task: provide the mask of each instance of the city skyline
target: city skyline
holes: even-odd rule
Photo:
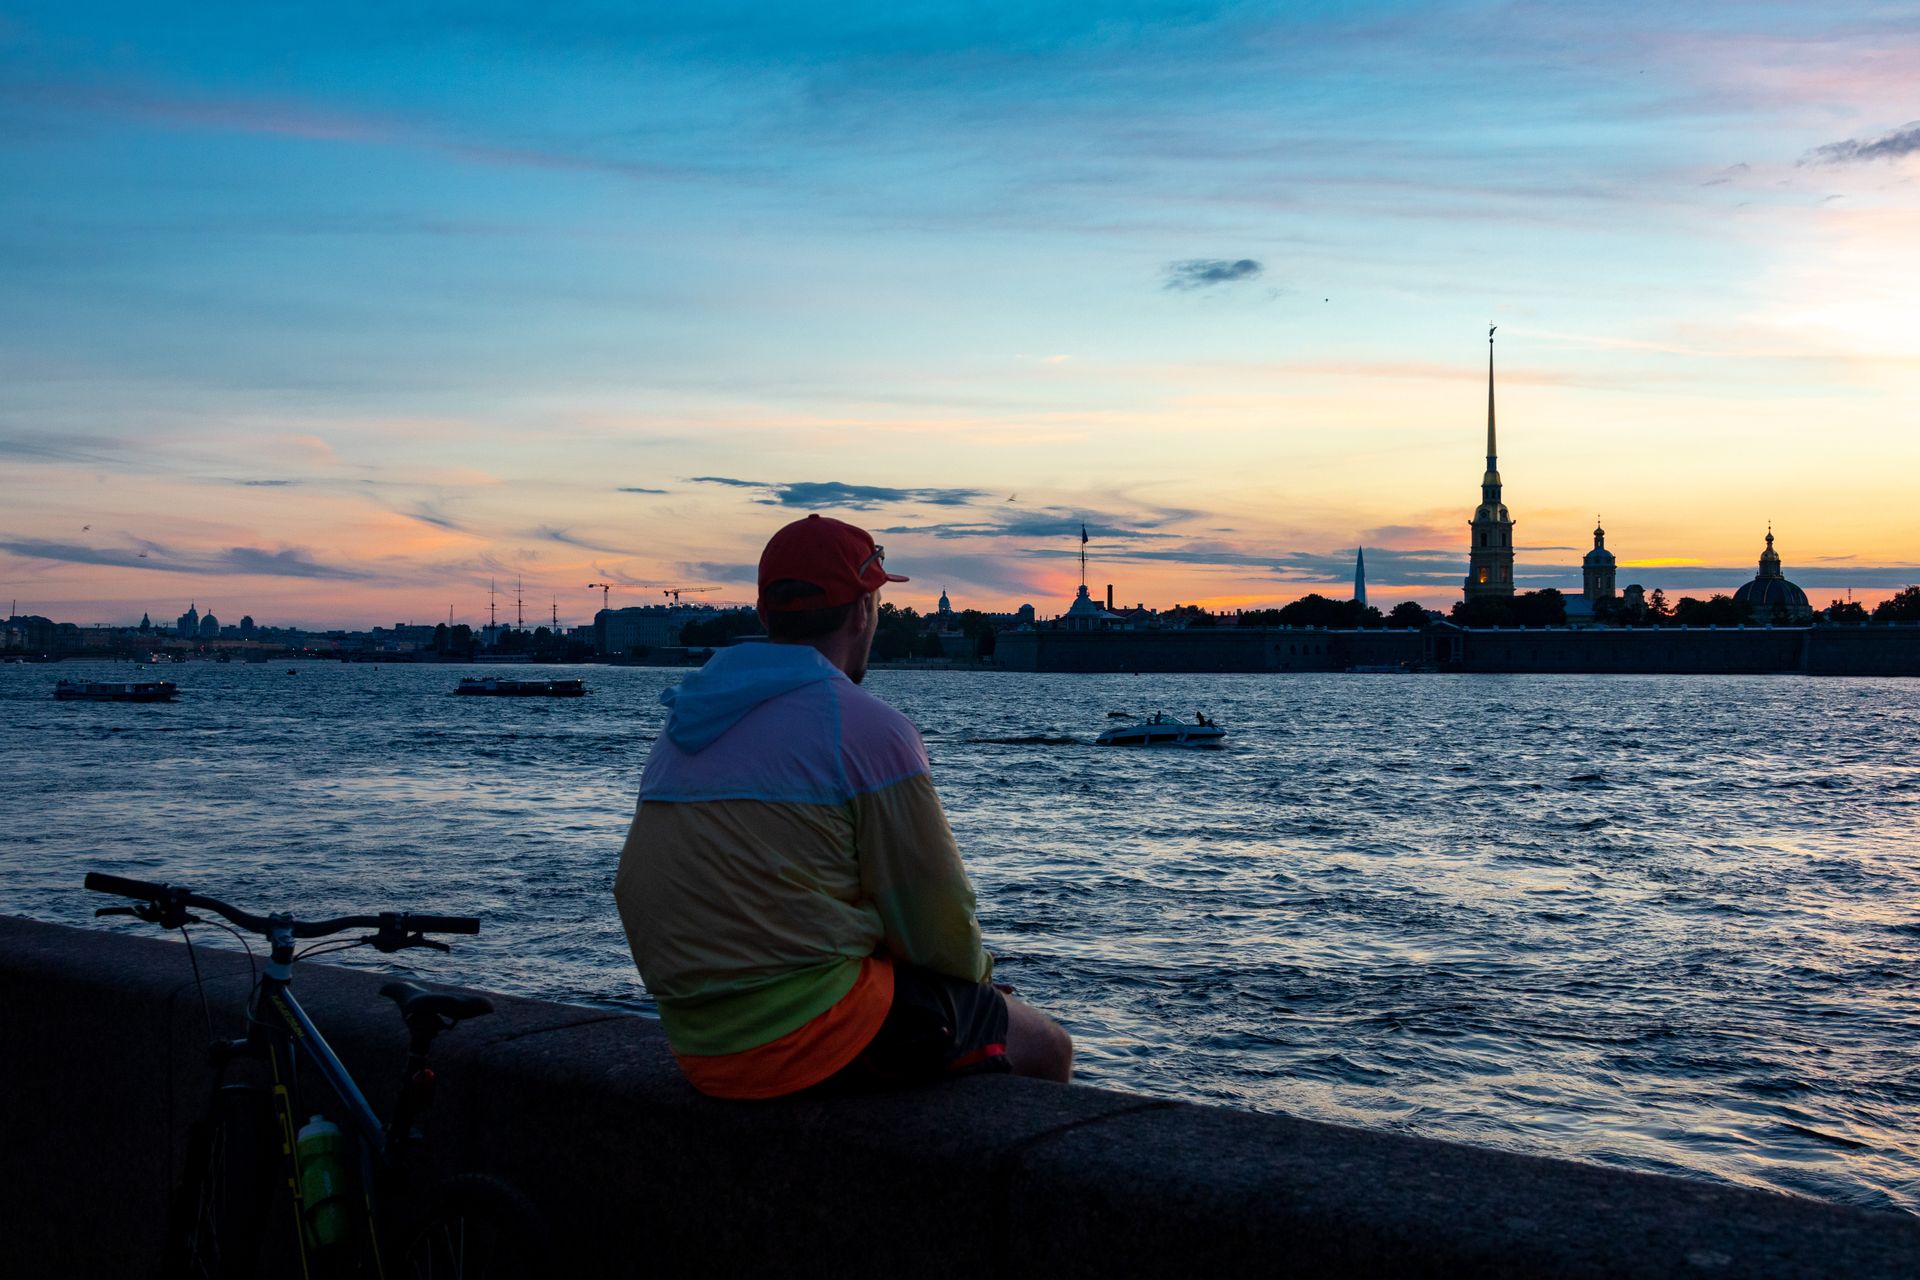
[[[1479,341],[1499,324],[1501,472],[1515,524],[1515,588],[1576,590],[1596,513],[1627,582],[1703,597],[1751,580],[1770,520],[1790,577],[1814,598],[1876,601],[1920,577],[1920,516],[1907,493],[1920,448],[1906,421],[1920,391],[1920,328],[1907,301],[1920,279],[1920,138],[1908,73],[1920,50],[1909,6],[1859,5],[1821,14],[1732,5],[1704,14],[1629,4],[1602,16],[1498,6],[1131,10],[1127,22],[1051,11],[893,17],[891,11],[475,18],[450,32],[351,7],[272,24],[244,7],[180,21],[146,11],[25,6],[0,24],[0,220],[10,251],[0,363],[12,394],[0,420],[0,589],[29,614],[118,623],[208,598],[269,621],[322,627],[484,619],[487,579],[520,576],[541,617],[590,618],[608,581],[636,605],[682,585],[749,600],[758,545],[782,521],[815,509],[862,522],[914,580],[888,597],[928,612],[944,585],[962,607],[1060,613],[1072,598],[1083,521],[1097,583],[1125,601],[1249,608],[1349,590],[1360,545],[1374,602],[1458,600],[1483,429]]]

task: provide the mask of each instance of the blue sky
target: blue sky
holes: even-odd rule
[[[1821,600],[1849,586],[1868,599],[1920,576],[1910,407],[1920,389],[1917,6],[1427,6],[705,6],[679,14],[474,8],[13,6],[0,12],[0,591],[53,616],[109,620],[211,598],[267,620],[362,622],[479,613],[488,577],[517,574],[585,613],[587,580],[630,583],[630,602],[694,579],[747,599],[758,545],[784,515],[833,509],[885,530],[906,603],[1065,606],[1080,519],[1099,528],[1096,577],[1126,599],[1265,604],[1340,585],[1362,540],[1376,594],[1455,597],[1480,467],[1485,325],[1500,323],[1502,459],[1528,583],[1572,586],[1597,511],[1630,579],[1698,593],[1744,580],[1772,518],[1791,574]]]

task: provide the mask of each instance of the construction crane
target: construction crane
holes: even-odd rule
[[[613,584],[597,582],[586,584],[588,589],[601,589],[603,592],[603,611],[608,610],[608,594]]]
[[[682,594],[695,594],[712,592],[720,589],[716,587],[668,587],[662,589],[663,597],[671,598],[674,604],[678,605]]]

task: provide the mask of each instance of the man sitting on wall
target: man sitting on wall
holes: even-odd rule
[[[1071,1070],[1072,1042],[1059,1025],[989,981],[993,961],[982,946],[974,895],[930,776],[925,746],[907,718],[859,687],[877,629],[880,587],[908,579],[885,571],[882,550],[863,529],[815,515],[785,526],[771,538],[760,559],[758,612],[772,642],[735,644],[661,697],[671,710],[642,775],[639,802],[622,854],[614,891],[631,950],[683,1073],[702,1092],[727,1098],[770,1098],[821,1085],[838,1088],[927,1081],[965,1073],[1007,1071],[1065,1081]]]

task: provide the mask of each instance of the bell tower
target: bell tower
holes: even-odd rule
[[[1502,500],[1502,482],[1498,471],[1495,423],[1493,336],[1496,327],[1489,328],[1489,363],[1486,470],[1483,476],[1481,501],[1469,524],[1471,535],[1469,572],[1464,585],[1465,598],[1469,601],[1487,597],[1509,598],[1514,595],[1512,534],[1514,522]]]

